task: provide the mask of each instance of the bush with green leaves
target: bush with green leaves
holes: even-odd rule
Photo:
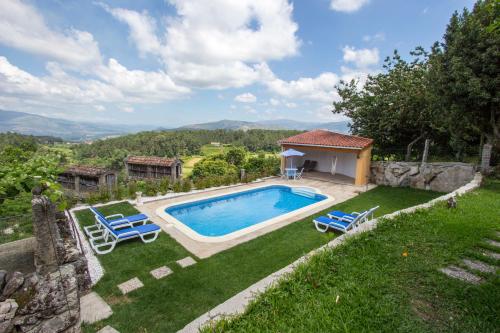
[[[222,176],[230,174],[233,175],[238,175],[238,168],[235,166],[230,164],[224,160],[215,159],[205,159],[195,164],[193,169],[192,176],[193,179],[200,178],[215,176]]]

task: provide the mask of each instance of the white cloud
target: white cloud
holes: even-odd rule
[[[332,10],[344,12],[354,12],[358,10],[363,6],[369,3],[369,0],[331,0],[330,5],[330,7]]]
[[[98,104],[99,105],[94,105],[94,107],[97,111],[102,112],[106,111],[106,107],[102,105]]]
[[[131,10],[120,8],[111,8],[107,5],[103,3],[96,3],[99,5],[121,22],[125,23],[129,26],[130,32],[130,39],[134,42],[142,57],[148,53],[157,54],[161,52],[161,43],[156,34],[157,24],[154,18],[153,18],[145,11],[141,13]]]
[[[133,113],[135,111],[133,107],[126,105],[128,106],[124,106],[120,108],[120,110],[126,113]]]
[[[297,79],[298,80],[285,81],[276,77],[267,66],[260,66],[261,75],[263,82],[271,92],[290,99],[306,99],[315,101],[326,102],[332,101],[334,90],[334,86],[339,82],[339,78],[335,73],[327,72],[321,74],[314,78],[304,77]]]
[[[345,46],[343,49],[343,58],[344,62],[349,63],[354,63],[357,68],[365,68],[377,64],[379,60],[379,51],[377,48],[367,49],[356,49],[350,46]]]
[[[385,34],[381,32],[379,32],[373,35],[367,35],[363,36],[363,41],[366,42],[380,42],[385,40]]]
[[[162,43],[155,32],[156,22],[145,12],[141,13],[119,8],[112,9],[104,6],[113,16],[129,25],[132,39],[141,53],[151,53],[159,57],[166,67],[167,73],[177,82],[194,87],[221,89],[232,87],[242,87],[256,82],[260,77],[256,65],[269,60],[275,60],[297,54],[300,42],[296,35],[298,25],[293,21],[292,14],[293,6],[286,0],[264,1],[240,0],[241,1],[223,0],[207,1],[201,0],[169,0],[176,9],[177,15],[162,21],[164,25],[160,32],[165,37]]]
[[[298,106],[296,103],[292,102],[289,102],[285,103],[285,106],[288,108],[297,108]]]
[[[188,88],[176,85],[170,77],[162,71],[151,72],[139,70],[129,70],[118,62],[116,59],[111,58],[108,63],[108,66],[102,66],[99,70],[97,74],[101,79],[111,84],[122,92],[129,100],[154,102],[174,99],[190,92]]]
[[[238,95],[233,99],[236,101],[242,103],[254,103],[257,101],[257,97],[254,95],[250,93],[245,93]]]
[[[70,29],[66,31],[55,31],[49,28],[46,24],[43,17],[37,12],[35,8],[18,0],[12,0],[8,1],[2,1],[2,8],[0,11],[0,43],[10,47],[19,49],[30,53],[42,55],[61,62],[66,65],[86,71],[90,67],[100,64],[101,58],[97,42],[93,38],[92,34],[74,29]]]
[[[270,98],[269,103],[273,106],[278,106],[280,103],[280,101],[274,98]]]

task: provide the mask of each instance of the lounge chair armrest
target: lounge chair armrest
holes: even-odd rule
[[[362,213],[358,212],[352,212],[351,215],[359,215]]]
[[[112,214],[114,215],[105,216],[105,218],[106,220],[110,218],[118,217],[123,219],[124,217],[124,215],[122,214]]]
[[[127,236],[132,235],[141,235],[141,233],[139,231],[135,230],[127,232],[124,233],[121,233],[119,237]]]
[[[132,223],[125,219],[119,219],[121,220],[117,220],[110,222],[109,221],[109,225],[116,229],[125,227],[129,228],[133,227]]]

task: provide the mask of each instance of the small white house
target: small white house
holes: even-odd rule
[[[325,130],[314,130],[283,139],[278,142],[281,146],[283,151],[291,148],[299,151],[305,153],[305,156],[294,158],[294,162],[298,167],[308,165],[314,167],[306,168],[308,172],[320,173],[325,177],[338,175],[345,176],[344,179],[350,179],[350,182],[356,185],[364,185],[368,183],[370,171],[371,153],[373,143],[373,139],[350,135],[342,134]],[[286,161],[282,157],[282,169],[284,169]]]

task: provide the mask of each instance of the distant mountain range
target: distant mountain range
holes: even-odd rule
[[[280,129],[301,130],[324,129],[342,133],[349,133],[348,122],[346,121],[321,123],[319,122],[304,122],[286,119],[278,119],[276,120],[268,120],[252,122],[245,121],[227,120],[188,125],[177,128],[178,129],[196,129],[213,130],[217,129],[238,130],[261,129],[273,129],[275,130]]]
[[[153,127],[121,125],[100,124],[88,122],[79,122],[47,117],[21,112],[0,110],[0,132],[14,132],[27,135],[46,136],[52,136],[61,138],[70,141],[82,141],[120,135],[137,132],[144,130],[153,129]]]
[[[0,132],[14,132],[27,135],[48,136],[58,137],[70,141],[83,141],[116,136],[148,130],[173,130],[196,129],[213,130],[217,129],[234,130],[265,129],[284,129],[299,130],[326,129],[338,132],[345,133],[349,132],[347,121],[322,123],[312,122],[304,122],[285,119],[258,121],[254,122],[231,120],[224,120],[183,126],[176,128],[161,128],[150,126],[141,126],[100,124],[89,122],[79,122],[42,116],[21,112],[0,110]]]

